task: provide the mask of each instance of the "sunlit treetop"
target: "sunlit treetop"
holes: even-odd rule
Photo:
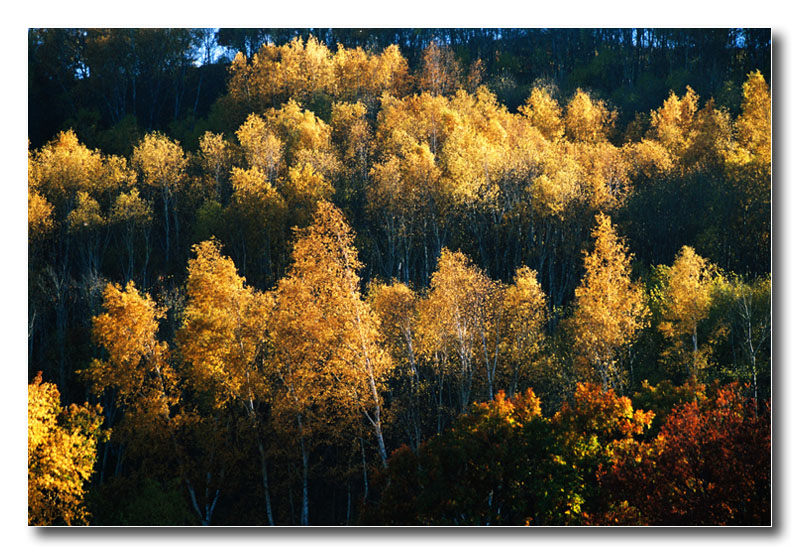
[[[180,188],[183,182],[188,161],[180,144],[161,133],[155,132],[146,135],[135,148],[131,159],[134,167],[141,177],[143,183],[148,186],[165,191],[172,191]]]
[[[771,160],[771,96],[769,88],[760,70],[749,74],[748,78],[743,87],[742,113],[736,122],[737,139],[744,148],[751,152],[754,157],[769,167]]]
[[[567,138],[572,141],[588,142],[592,143],[606,140],[615,123],[618,112],[609,110],[604,101],[592,99],[589,95],[579,88],[567,106],[564,121]]]
[[[534,87],[524,105],[520,108],[520,112],[528,118],[533,126],[537,128],[547,140],[557,140],[563,137],[565,131],[563,117],[563,111],[557,101],[553,98],[546,88],[540,87]]]

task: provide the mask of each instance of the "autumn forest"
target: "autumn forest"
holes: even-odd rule
[[[575,525],[770,525],[772,521],[771,370],[771,38],[769,29],[28,29],[28,525],[170,526]]]

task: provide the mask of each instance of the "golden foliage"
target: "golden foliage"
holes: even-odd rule
[[[672,267],[668,270],[666,287],[664,293],[663,321],[659,325],[659,330],[671,343],[664,355],[670,357],[675,356],[681,364],[686,367],[690,376],[696,378],[698,372],[707,365],[707,359],[710,353],[710,347],[698,345],[698,324],[709,315],[712,302],[712,268],[708,261],[695,253],[692,247],[684,246],[678,254]]]
[[[760,70],[749,74],[743,88],[742,114],[737,118],[735,126],[737,139],[740,145],[762,164],[771,166],[771,96],[769,88]]]
[[[565,125],[563,119],[563,111],[556,100],[552,98],[548,90],[542,87],[534,87],[531,92],[525,103],[519,110],[541,134],[545,138],[550,141],[555,141],[560,139],[564,136],[565,130]]]
[[[597,224],[592,233],[595,243],[594,251],[585,254],[585,274],[575,292],[575,309],[572,319],[579,362],[587,369],[593,370],[601,380],[604,388],[610,386],[617,388],[626,383],[618,362],[621,350],[632,343],[638,331],[644,327],[648,313],[642,285],[631,281],[630,255],[626,246],[618,237],[609,217],[601,213],[597,218]]]
[[[49,203],[45,197],[29,187],[28,190],[28,239],[31,241],[44,237],[53,227],[54,223],[52,215],[53,213],[53,206]]]
[[[171,140],[162,133],[154,132],[146,135],[134,149],[131,159],[132,164],[141,177],[143,183],[148,186],[160,191],[165,195],[170,195],[180,188],[185,178],[185,171],[187,164],[187,159],[179,143]]]
[[[485,384],[489,392],[489,399],[493,398],[496,367],[494,354],[499,347],[499,314],[502,295],[502,284],[491,280],[484,271],[472,264],[466,255],[460,252],[453,252],[445,248],[440,255],[436,270],[432,275],[429,294],[419,303],[420,314],[419,325],[421,340],[421,352],[428,358],[440,364],[445,363],[450,353],[456,356],[456,365],[445,364],[444,371],[455,379],[459,390],[460,410],[464,411],[468,407],[478,366],[484,366]]]
[[[106,224],[106,220],[101,213],[99,203],[85,191],[78,191],[76,199],[76,207],[68,214],[68,220],[69,230],[72,232],[91,231]]]
[[[89,405],[62,407],[60,403],[60,395],[55,384],[43,382],[39,374],[28,387],[28,524],[37,526],[57,524],[88,524],[89,515],[84,506],[85,486],[93,472],[98,444],[106,435],[99,430],[102,423],[101,407]]]
[[[268,127],[265,119],[255,114],[250,114],[236,132],[237,137],[244,152],[245,158],[250,167],[260,170],[266,177],[268,181],[275,181],[281,168],[284,149],[284,143]]]
[[[203,171],[204,178],[209,181],[213,188],[216,197],[220,198],[223,178],[228,173],[235,158],[233,146],[220,134],[215,134],[207,130],[199,140],[199,155],[200,165]]]
[[[379,54],[369,53],[360,48],[350,49],[339,46],[335,54],[324,44],[311,37],[306,41],[298,37],[283,45],[264,44],[249,62],[242,53],[238,53],[229,69],[229,93],[233,100],[242,105],[249,111],[261,111],[279,106],[289,101],[307,103],[317,95],[329,95],[338,100],[350,102],[360,100],[370,104],[384,92],[395,95],[402,95],[407,92],[410,82],[407,62],[396,45],[390,45]]]
[[[338,102],[333,104],[331,118],[331,127],[333,143],[339,146],[342,169],[349,178],[357,176],[364,180],[369,170],[369,161],[375,149],[373,133],[367,118],[367,108],[362,102],[350,103]]]
[[[684,96],[680,99],[674,92],[670,92],[670,96],[665,100],[661,108],[651,112],[651,128],[646,134],[646,138],[657,141],[669,154],[675,160],[681,159],[695,140],[697,133],[695,122],[698,106],[699,97],[688,85]]]
[[[509,379],[511,384],[510,391],[514,391],[518,382],[532,376],[522,374],[526,371],[530,371],[540,355],[545,339],[545,325],[549,317],[546,296],[540,285],[536,271],[523,266],[516,270],[513,283],[505,289],[502,301],[502,336],[501,351],[503,359],[508,367]]]
[[[571,141],[595,143],[606,140],[615,123],[617,116],[617,111],[609,111],[604,101],[591,99],[589,95],[579,88],[567,106],[564,121],[566,136]]]
[[[168,418],[170,406],[177,401],[176,377],[168,361],[169,354],[167,343],[158,340],[158,322],[165,316],[165,309],[156,305],[148,294],[141,294],[130,281],[124,289],[115,284],[108,284],[103,292],[103,313],[93,318],[92,332],[96,343],[104,349],[107,355],[104,360],[93,359],[88,369],[79,371],[80,375],[88,380],[94,393],[99,394],[108,389],[115,389],[121,405],[143,414],[151,414],[154,420]]]
[[[29,155],[29,182],[36,192],[47,198],[60,213],[70,210],[77,194],[81,192],[90,194],[98,198],[105,194],[112,194],[122,188],[126,188],[133,184],[135,176],[129,168],[125,159],[117,156],[104,156],[98,151],[92,151],[80,143],[76,134],[71,130],[59,134],[37,152]]]
[[[117,223],[127,223],[133,225],[143,226],[148,224],[152,219],[152,209],[149,203],[140,197],[139,190],[134,187],[128,192],[122,192],[118,195],[113,204],[110,216],[111,221]]]
[[[256,291],[244,285],[244,278],[240,277],[232,260],[221,254],[219,244],[214,241],[205,241],[193,247],[194,257],[188,263],[187,294],[188,300],[184,313],[183,324],[178,334],[178,342],[193,384],[199,390],[208,392],[213,396],[215,409],[236,402],[244,402],[251,409],[255,397],[263,397],[266,393],[263,373],[258,368],[258,359],[263,353],[266,337],[266,328],[272,302],[269,294]]]
[[[338,171],[339,167],[331,139],[331,127],[309,110],[303,110],[299,104],[291,99],[279,109],[270,109],[265,112],[266,127],[279,138],[284,149],[284,162],[286,167],[290,167],[300,164],[309,164],[318,172],[330,178]]]
[[[361,267],[353,241],[353,232],[338,209],[327,201],[319,201],[312,225],[299,231],[292,252],[292,262],[286,277],[279,281],[275,296],[275,311],[269,325],[274,346],[269,366],[284,391],[277,399],[276,409],[291,414],[307,415],[307,409],[314,403],[318,409],[317,418],[335,415],[349,421],[363,413],[374,428],[381,444],[382,458],[387,458],[382,446],[380,412],[383,402],[380,394],[391,367],[391,359],[381,346],[378,321],[372,309],[361,297],[358,272]]]
[[[422,53],[422,66],[419,77],[420,88],[436,96],[453,94],[461,85],[461,68],[452,51],[449,47],[441,46],[432,40]]]

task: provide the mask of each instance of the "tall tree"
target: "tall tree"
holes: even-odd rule
[[[706,367],[710,346],[699,344],[698,324],[708,317],[712,301],[712,269],[707,260],[696,254],[693,248],[684,246],[678,254],[673,265],[668,271],[665,292],[664,320],[659,324],[659,330],[670,343],[665,353],[666,356],[674,356],[686,370],[688,379],[697,380],[699,372]]]
[[[597,224],[592,233],[595,243],[593,251],[584,255],[585,274],[575,292],[575,310],[571,321],[574,330],[578,360],[584,368],[592,371],[602,384],[604,390],[610,387],[617,389],[623,388],[627,383],[624,369],[620,365],[621,353],[632,344],[638,331],[642,329],[648,314],[642,285],[631,281],[631,257],[626,246],[618,236],[608,216],[601,214],[596,217]]]
[[[384,440],[382,415],[383,405],[382,391],[391,363],[389,356],[380,346],[378,322],[371,308],[361,297],[358,272],[361,267],[353,242],[353,235],[341,212],[331,204],[322,200],[318,205],[312,224],[300,232],[292,250],[292,262],[286,276],[277,285],[275,316],[269,325],[274,345],[269,367],[284,391],[276,409],[288,413],[296,422],[303,467],[303,488],[301,524],[308,524],[308,447],[306,443],[311,436],[310,426],[318,426],[314,410],[332,410],[332,414],[347,424],[357,418],[364,418],[374,433],[380,459],[384,465],[388,456]],[[325,433],[330,436],[332,430],[326,428]]]
[[[168,265],[172,249],[170,242],[171,231],[170,216],[172,217],[176,244],[179,240],[177,194],[184,182],[186,176],[185,172],[188,161],[179,143],[171,140],[162,133],[155,132],[145,136],[135,148],[131,160],[139,175],[142,183],[152,195],[160,194],[164,220],[165,259]]]
[[[267,399],[268,391],[263,366],[266,343],[266,328],[272,300],[268,294],[257,292],[245,286],[232,261],[220,253],[220,245],[211,240],[193,246],[195,257],[189,261],[187,284],[188,302],[184,312],[184,319],[178,337],[181,352],[187,364],[192,383],[212,398],[211,413],[220,413],[226,408],[243,407],[250,422],[261,459],[262,482],[268,523],[274,525],[268,478],[267,457],[259,421],[259,405]]]

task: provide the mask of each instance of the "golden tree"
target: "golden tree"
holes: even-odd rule
[[[177,203],[178,196],[176,192],[180,190],[186,177],[185,171],[188,162],[183,150],[177,141],[173,141],[163,134],[158,132],[154,132],[146,135],[134,149],[131,160],[134,167],[138,173],[142,182],[152,194],[160,194],[162,199],[165,239],[165,258],[169,261],[171,249],[170,244],[171,227],[170,220],[170,212],[172,216],[176,243],[179,239]]]
[[[596,243],[592,253],[584,253],[585,273],[575,293],[575,309],[571,321],[573,328],[578,362],[582,369],[592,371],[601,382],[604,390],[610,387],[618,389],[626,385],[625,375],[619,363],[621,352],[632,344],[638,331],[643,328],[648,314],[643,287],[631,281],[631,257],[626,246],[618,236],[608,216],[601,214],[596,217],[597,224],[591,233]]]
[[[579,88],[567,106],[564,120],[566,135],[571,141],[589,142],[591,143],[606,140],[616,120],[617,115],[616,111],[610,111],[602,100],[594,100],[586,93]]]
[[[227,212],[233,215],[235,223],[231,227],[236,238],[231,247],[236,249],[242,268],[242,272],[252,276],[255,270],[257,274],[267,280],[274,275],[277,266],[282,260],[285,226],[287,218],[287,202],[257,166],[246,170],[234,168],[231,174],[233,193]]]
[[[331,127],[311,111],[303,109],[296,101],[290,100],[278,109],[269,109],[264,113],[265,123],[268,130],[278,138],[283,146],[283,159],[286,167],[301,166],[308,163],[319,173],[330,178],[340,169],[331,138]]]
[[[681,366],[685,367],[689,378],[695,381],[698,377],[698,372],[707,366],[707,360],[710,353],[710,345],[700,346],[698,336],[698,324],[708,317],[712,302],[712,268],[708,261],[695,253],[692,247],[684,246],[678,254],[673,265],[668,271],[664,295],[663,320],[658,326],[660,331],[670,343],[664,355],[677,360]]]
[[[558,140],[563,137],[565,130],[563,118],[563,111],[556,100],[552,98],[550,93],[545,87],[534,87],[524,105],[520,107],[520,111],[541,134],[545,138],[550,141]]]
[[[262,172],[270,182],[275,182],[283,165],[284,144],[268,126],[265,118],[251,113],[235,133],[244,152],[245,158],[249,166]]]
[[[220,245],[213,241],[206,241],[194,246],[194,257],[189,261],[187,284],[188,302],[184,312],[183,326],[179,331],[178,340],[191,382],[198,391],[204,392],[213,400],[211,411],[216,413],[224,408],[243,406],[255,434],[261,460],[262,482],[264,490],[267,518],[270,525],[274,525],[268,482],[266,451],[259,432],[257,406],[267,395],[267,386],[262,365],[266,340],[266,328],[272,302],[271,297],[245,286],[243,278],[239,276],[232,260],[220,254]]]
[[[547,298],[540,285],[536,271],[523,266],[516,270],[513,283],[503,293],[501,354],[509,375],[503,376],[507,382],[509,395],[513,397],[518,388],[520,381],[527,382],[532,377],[528,373],[541,352],[545,338],[544,327],[548,318]]]
[[[279,182],[281,192],[285,198],[288,206],[290,223],[294,226],[303,226],[308,225],[320,201],[329,201],[335,192],[333,187],[321,172],[317,171],[310,163],[299,163],[290,168],[285,179]]]
[[[430,358],[444,365],[443,369],[456,381],[460,413],[465,412],[469,406],[477,369],[482,365],[485,372],[485,385],[489,399],[493,398],[499,350],[499,314],[502,285],[493,281],[461,252],[453,252],[445,248],[441,251],[436,270],[431,277],[430,292],[420,304],[420,323],[423,351]],[[454,369],[447,363],[448,353],[455,353],[457,365]]]
[[[738,143],[761,163],[769,167],[771,163],[771,97],[769,88],[760,70],[749,74],[747,80],[743,86],[742,114],[736,119],[736,130]]]
[[[461,68],[452,51],[449,47],[440,45],[432,40],[422,53],[422,65],[419,77],[420,88],[436,96],[453,94],[461,85]]]
[[[353,233],[339,210],[327,201],[320,201],[312,224],[299,232],[292,251],[292,262],[286,277],[279,282],[275,295],[275,311],[270,323],[271,340],[274,344],[268,366],[284,393],[276,395],[276,410],[296,423],[303,465],[303,496],[300,523],[308,524],[308,441],[317,431],[329,439],[348,430],[341,427],[364,418],[374,433],[381,461],[385,465],[387,454],[383,436],[382,411],[383,407],[382,390],[391,366],[390,358],[380,345],[378,322],[371,308],[361,297],[358,272],[361,267],[353,241]],[[344,424],[323,426],[326,416]]]
[[[695,141],[697,134],[696,117],[698,109],[699,96],[688,86],[684,95],[681,99],[673,91],[658,110],[651,111],[651,127],[646,134],[646,138],[655,141],[663,147],[674,161],[680,161]]]
[[[53,228],[54,224],[52,215],[53,211],[53,206],[49,203],[45,197],[29,187],[28,192],[28,233],[29,243],[43,237]]]
[[[222,200],[223,196],[223,188],[224,181],[228,173],[235,158],[233,146],[220,134],[217,134],[207,131],[199,138],[199,157],[200,165],[203,171],[204,177],[211,187],[217,200]]]
[[[401,367],[401,375],[405,374],[408,379],[407,400],[402,408],[407,422],[409,441],[413,448],[417,449],[422,441],[421,403],[422,383],[418,366],[418,351],[417,330],[419,295],[405,283],[394,280],[388,284],[379,284],[371,283],[369,299],[379,321],[385,347],[395,362]]]
[[[350,49],[340,45],[332,59],[334,75],[332,93],[339,100],[361,102],[371,107],[384,91],[397,96],[402,96],[407,90],[409,83],[408,64],[397,45],[390,45],[379,54],[366,53],[361,47]]]
[[[87,403],[81,406],[73,404],[63,408],[60,403],[60,395],[55,384],[43,382],[40,373],[28,387],[28,525],[88,524],[89,515],[84,506],[85,486],[94,471],[98,443],[106,436],[100,429],[103,420],[101,406],[91,406]]]
[[[347,182],[358,178],[362,185],[366,183],[374,148],[373,139],[373,133],[367,118],[367,108],[361,101],[354,103],[348,103],[338,102],[333,104],[331,119],[332,136],[333,142],[338,148],[343,171]]]
[[[152,220],[152,208],[149,202],[140,197],[139,190],[134,187],[128,192],[121,192],[114,201],[109,218],[111,223],[121,228],[122,239],[127,255],[127,264],[124,268],[123,273],[129,281],[133,276],[135,251],[135,237],[137,230],[142,232],[144,240],[144,252],[145,260],[142,267],[146,268],[150,252],[150,224]]]
[[[149,295],[140,293],[130,281],[124,289],[114,284],[109,284],[103,293],[103,313],[93,318],[93,339],[105,352],[104,358],[92,360],[88,368],[77,372],[90,383],[92,392],[99,395],[107,391],[112,393],[113,404],[124,414],[119,425],[115,425],[113,439],[124,446],[126,451],[147,462],[148,471],[154,475],[178,475],[186,487],[200,522],[205,525],[210,524],[222,484],[212,479],[211,465],[223,465],[219,457],[205,457],[205,451],[217,448],[220,438],[205,436],[202,443],[186,445],[202,422],[192,407],[186,404],[185,383],[169,362],[171,355],[168,345],[158,339],[159,323],[165,316],[165,309],[155,303]],[[196,487],[198,482],[204,483],[204,489]],[[205,460],[197,456],[200,452]]]

